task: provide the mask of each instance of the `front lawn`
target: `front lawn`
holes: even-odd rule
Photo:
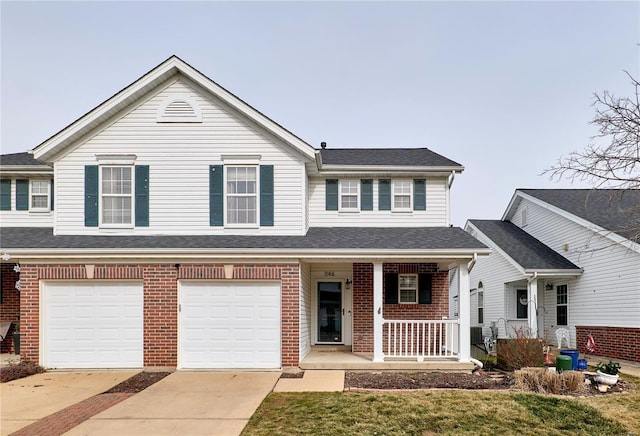
[[[640,423],[640,380],[628,378],[636,382],[636,392],[585,398],[562,398],[514,392],[432,391],[385,393],[352,392],[332,393],[270,393],[244,429],[243,435],[298,435],[302,434],[347,435],[353,434],[364,435],[489,434],[555,435],[560,434],[587,434],[600,435],[633,434]]]

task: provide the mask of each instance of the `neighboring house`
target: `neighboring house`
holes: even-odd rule
[[[314,346],[340,344],[377,362],[394,357],[469,362],[469,298],[460,298],[461,318],[449,319],[449,270],[455,266],[461,295],[469,295],[468,262],[491,251],[461,228],[450,227],[450,187],[463,166],[428,149],[315,149],[178,58],[172,57],[32,150],[33,159],[25,154],[2,156],[3,209],[0,213],[3,268],[12,271],[19,264],[21,355],[27,359],[54,368],[167,366],[181,368],[274,368],[298,366]],[[3,292],[18,296],[13,277],[3,280]],[[20,172],[24,158],[42,173]],[[36,181],[50,180],[53,173],[56,188]]]
[[[470,324],[482,326],[485,337],[491,335],[491,324],[498,327],[499,337],[511,336],[519,327],[556,345],[556,329],[569,329],[571,345],[585,354],[588,335],[593,335],[597,349],[592,354],[640,362],[640,246],[638,236],[640,225],[640,190],[520,189],[515,192],[501,220],[468,220],[465,230],[493,249],[492,255],[477,260],[470,273],[472,315]]]

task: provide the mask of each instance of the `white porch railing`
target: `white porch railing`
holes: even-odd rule
[[[383,354],[385,358],[414,358],[421,362],[426,358],[458,357],[459,323],[457,319],[445,319],[441,320],[383,320]]]

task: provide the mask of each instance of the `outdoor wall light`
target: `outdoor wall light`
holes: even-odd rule
[[[547,282],[545,287],[546,288],[544,289],[548,291],[553,290],[553,283]]]
[[[346,289],[350,289],[352,284],[352,280],[348,278],[347,278],[345,282],[345,285]]]

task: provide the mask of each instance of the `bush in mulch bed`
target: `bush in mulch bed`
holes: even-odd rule
[[[474,374],[439,372],[418,372],[414,373],[392,372],[347,372],[345,376],[345,387],[349,388],[372,389],[431,389],[438,388],[461,389],[509,389],[513,382],[513,376],[505,374],[490,375],[484,374]]]
[[[171,372],[144,371],[135,375],[104,392],[104,394],[115,393],[138,393],[169,375]]]
[[[9,363],[9,365],[0,369],[0,382],[5,383],[14,380],[30,376],[36,374],[45,372],[45,369],[39,365],[28,361],[23,361],[18,363]]]

